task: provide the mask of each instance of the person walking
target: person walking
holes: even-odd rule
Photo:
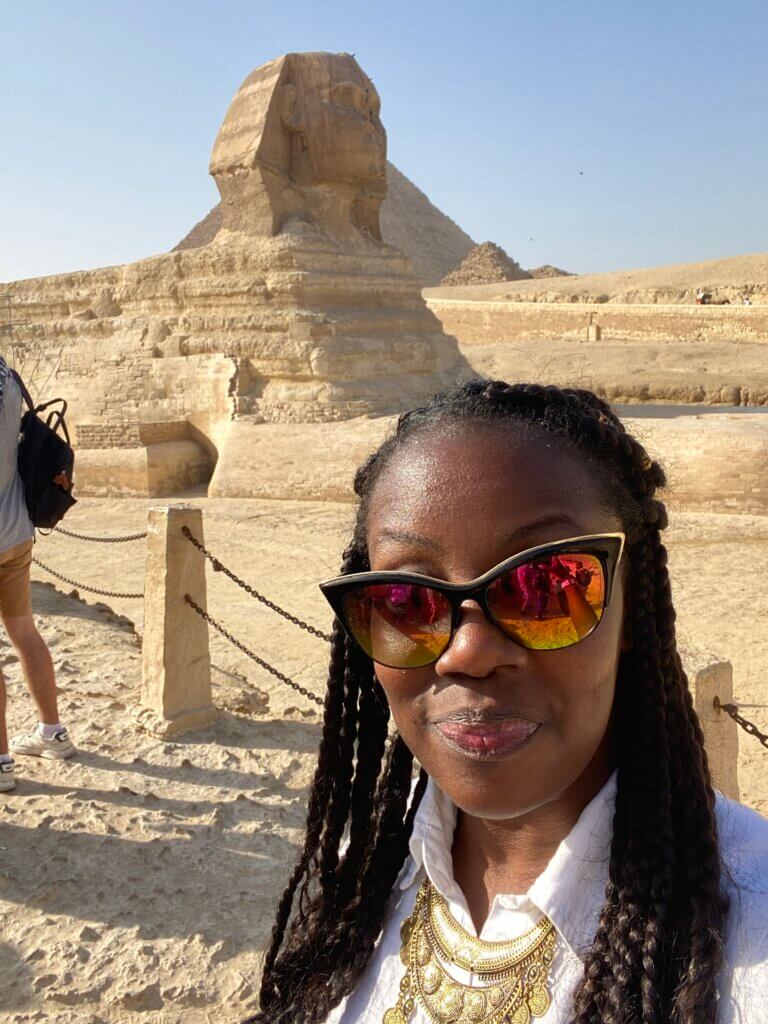
[[[0,792],[15,788],[13,753],[53,759],[67,758],[76,751],[66,729],[59,721],[53,663],[47,646],[37,629],[32,615],[30,573],[35,532],[27,511],[22,483],[17,464],[22,405],[21,392],[4,359],[0,355],[0,618],[9,638],[19,657],[26,682],[38,709],[39,723],[31,732],[14,736],[9,745],[6,724],[6,691],[4,677],[0,671]]]

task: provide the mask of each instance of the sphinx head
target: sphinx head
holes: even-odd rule
[[[350,54],[309,53],[288,55],[255,70],[243,83],[231,104],[214,145],[210,167],[222,197],[223,228],[255,234],[278,234],[292,218],[308,220],[333,236],[346,237],[358,231],[380,240],[379,209],[386,192],[386,135],[379,115],[380,99],[373,85]]]

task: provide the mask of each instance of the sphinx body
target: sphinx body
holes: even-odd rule
[[[165,493],[212,476],[210,493],[265,493],[258,483],[259,457],[243,465],[243,450],[263,451],[269,424],[313,424],[398,413],[470,371],[456,344],[427,309],[409,260],[380,239],[379,210],[386,193],[386,135],[380,119],[378,92],[353,58],[347,54],[288,54],[253,71],[236,93],[215,141],[209,166],[222,198],[222,229],[209,246],[165,254],[123,266],[14,283],[7,287],[20,317],[30,322],[24,337],[27,346],[56,359],[57,389],[70,397],[80,451],[78,489],[100,493]]]

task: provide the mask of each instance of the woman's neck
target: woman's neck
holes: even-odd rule
[[[524,894],[544,870],[560,844],[573,828],[586,805],[596,796],[610,776],[612,770],[605,767],[598,773],[586,772],[558,798],[511,819],[496,820],[473,817],[459,811],[452,849],[454,877],[465,896],[476,931],[480,934],[495,896],[502,893]]]

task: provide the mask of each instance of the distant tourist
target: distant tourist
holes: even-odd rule
[[[339,576],[321,585],[335,613],[322,737],[300,857],[281,898],[264,965],[256,1024],[558,1024],[610,1022],[720,1024],[762,1020],[768,1003],[768,821],[715,791],[679,653],[663,534],[668,514],[656,496],[666,475],[604,401],[588,391],[474,379],[454,386],[399,420],[395,433],[357,469],[353,483],[360,503]],[[541,619],[536,573],[543,564],[560,579],[565,602],[552,601]],[[397,597],[405,585],[410,599],[399,612]]]
[[[0,356],[0,617],[10,640],[18,654],[25,679],[37,706],[40,722],[30,733],[13,736],[9,747],[6,723],[6,691],[4,679],[0,671],[0,792],[15,788],[13,753],[33,755],[51,759],[67,758],[76,751],[66,729],[59,721],[54,671],[50,653],[36,627],[32,613],[30,575],[34,530],[27,511],[22,483],[17,468],[17,459],[22,403],[20,391],[4,360]]]
[[[745,295],[742,300],[742,305],[746,306],[750,306],[752,305],[750,297],[747,295]]]

